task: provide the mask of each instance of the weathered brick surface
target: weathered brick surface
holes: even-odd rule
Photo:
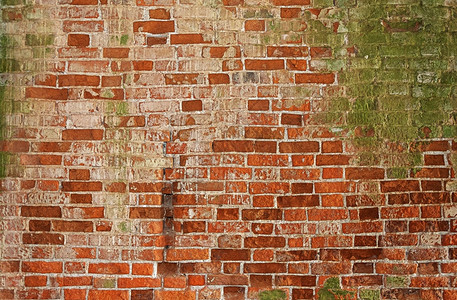
[[[200,0],[134,0],[120,1],[94,0],[24,1],[2,1],[2,32],[0,36],[0,190],[0,299],[264,299],[271,289],[289,299],[457,299],[457,239],[457,99],[456,44],[457,5],[455,1]]]

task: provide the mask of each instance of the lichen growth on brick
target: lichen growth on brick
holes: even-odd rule
[[[285,291],[277,289],[273,290],[265,291],[263,291],[259,293],[259,299],[262,300],[282,300],[286,299],[286,295]]]
[[[400,276],[387,276],[386,279],[386,287],[390,288],[395,287],[406,287],[409,285],[409,281],[408,277]]]
[[[391,3],[384,0],[368,1],[337,1],[335,6],[329,1],[321,1],[313,4],[323,8],[318,16],[307,14],[305,18],[308,28],[304,37],[306,42],[312,46],[326,45],[332,48],[332,57],[324,59],[328,71],[338,71],[338,84],[345,88],[330,99],[324,121],[329,127],[344,128],[349,130],[348,140],[352,141],[359,155],[358,164],[378,164],[393,168],[390,176],[406,177],[404,170],[422,165],[422,161],[411,145],[418,140],[437,138],[455,138],[457,134],[456,111],[457,107],[455,97],[456,84],[453,58],[456,52],[455,43],[448,31],[451,23],[455,23],[455,16],[449,12],[449,8],[436,1],[417,3]]]
[[[359,291],[359,299],[362,300],[377,300],[381,299],[381,295],[380,290],[364,289]]]
[[[356,292],[343,290],[340,285],[340,281],[338,277],[333,277],[326,280],[323,287],[318,291],[318,299],[321,300],[325,300],[346,299],[354,299],[355,295],[355,293]]]
[[[11,51],[15,45],[15,41],[6,34],[0,34],[0,73],[7,73],[21,70],[18,62],[11,57]],[[10,97],[10,90],[9,83],[7,79],[2,79],[2,82],[0,84],[0,142],[4,141],[7,137],[7,126],[6,121],[7,115],[12,111],[12,105]],[[10,160],[11,154],[2,150],[0,153],[0,178],[7,176],[7,166]]]

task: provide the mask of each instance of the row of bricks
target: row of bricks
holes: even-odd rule
[[[190,286],[202,286],[206,284],[205,276],[189,275],[189,284],[186,277],[166,277],[161,280],[161,278],[142,277],[130,278],[117,278],[117,288],[140,288],[142,287],[185,288],[187,283]],[[79,276],[77,277],[49,277],[50,284],[64,287],[73,286],[92,286],[101,288],[100,284],[105,280],[100,278],[88,276]],[[317,278],[313,276],[303,277],[299,277],[292,275],[287,279],[280,275],[276,275],[274,280],[267,277],[262,277],[264,286],[272,285],[273,281],[275,286],[302,286],[315,287]],[[430,276],[425,276],[421,277],[411,277],[411,283],[406,286],[414,287],[451,287],[452,277],[444,277],[438,278]],[[354,275],[354,277],[349,276],[341,277],[345,286],[352,285],[353,281],[362,281],[362,277],[370,282],[365,282],[365,284],[382,285],[383,279],[383,275],[369,275],[359,276]],[[48,286],[48,276],[25,276],[25,287],[41,287]],[[257,287],[256,281],[261,278],[252,276],[249,281],[254,281],[253,287]],[[209,275],[208,281],[216,280],[218,279]],[[278,273],[282,273],[279,268]],[[239,284],[243,286],[248,284]],[[331,274],[339,274],[337,273],[328,273]],[[314,285],[312,283],[314,278]],[[264,266],[269,269],[268,266]]]
[[[342,153],[344,144],[346,148],[346,153],[352,151],[341,141],[333,141],[324,140],[308,141],[282,142],[259,140],[215,140],[211,142],[213,152],[228,153],[228,152],[237,153],[258,152],[275,153],[313,153]],[[108,146],[112,135],[114,136],[117,132],[113,131],[98,129],[63,129],[62,134],[63,142],[56,142],[52,141],[46,142],[32,142],[21,140],[16,140],[0,141],[0,150],[17,153],[33,151],[34,152],[72,152],[76,150],[72,146],[82,147],[87,143],[68,142],[71,141],[101,141],[104,137],[108,138],[105,142]],[[431,154],[424,153],[424,161],[425,165],[445,165],[445,154],[450,150],[457,150],[457,143],[452,143],[452,148],[447,141],[441,141],[434,147],[429,146],[425,148],[419,147],[423,152],[435,152]],[[280,139],[284,132],[280,127],[274,130],[257,127],[246,127],[246,134],[249,136],[260,136],[274,138],[273,134],[278,133],[277,139]],[[182,166],[189,159],[197,159],[198,163],[202,165],[213,165],[212,161],[217,164],[220,164],[220,156],[209,155],[184,155],[180,156]],[[170,142],[166,144],[166,154],[186,154],[187,144],[182,142]],[[126,123],[141,123],[145,122],[144,117],[121,117],[116,121],[121,124]],[[334,160],[340,164],[347,164],[352,155],[347,155],[334,156],[341,158]],[[445,152],[440,155],[439,152]]]
[[[452,273],[457,263],[453,262],[426,262],[436,259],[448,259],[446,251],[442,249],[423,249],[414,250],[405,257],[404,250],[396,249],[385,249],[381,255],[381,249],[350,249],[346,250],[336,249],[320,250],[321,262],[312,262],[317,260],[318,250],[278,251],[278,257],[282,259],[278,262],[249,263],[250,259],[250,250],[246,249],[242,250],[224,249],[213,250],[210,256],[207,249],[181,249],[169,250],[171,262],[176,259],[179,263],[158,263],[158,274],[167,274],[174,273],[179,274],[198,273],[200,268],[206,266],[209,274],[221,273],[222,264],[233,264],[225,261],[235,261],[239,268],[241,261],[244,267],[236,273],[241,271],[245,273],[286,273],[288,268],[295,268],[299,266],[304,268],[301,273],[308,274],[325,275],[322,266],[332,266],[336,269],[346,269],[345,275],[353,271],[357,273],[370,273],[374,271],[379,274],[396,274],[411,275],[419,273],[420,275],[435,274],[439,272],[446,273]],[[96,274],[117,274],[152,275],[154,268],[154,264],[150,262],[146,263],[132,263],[132,271],[128,263],[98,263],[72,262],[63,263],[58,261],[51,262],[41,261],[23,261],[21,271],[31,273],[61,273],[73,270],[77,274],[83,273]],[[4,261],[3,265],[4,273],[12,272],[13,268],[18,268],[18,261]],[[361,263],[356,261],[375,261],[379,259],[391,261]],[[203,260],[207,261],[211,257],[212,262],[185,262]],[[455,260],[455,250],[451,253],[450,260]],[[195,257],[188,256],[191,252],[195,252]],[[268,272],[262,272],[262,268],[266,268]],[[342,255],[336,258],[332,255]],[[324,257],[328,254],[332,257]],[[426,257],[430,254],[434,257]],[[403,262],[405,258],[409,262]],[[168,268],[164,272],[163,267]],[[183,255],[188,257],[184,260]],[[148,250],[152,251],[162,251],[160,250]],[[355,270],[351,270],[353,266]]]
[[[347,219],[347,218],[364,220],[381,218],[386,219],[391,218],[395,219],[419,217],[420,213],[427,215],[440,213],[441,207],[436,212],[436,207],[432,206],[402,206],[358,208],[343,209],[339,208],[311,208],[314,207],[319,207],[319,197],[312,195],[306,196],[279,196],[277,200],[277,208],[267,208],[241,209],[241,215],[243,220],[281,220],[283,210],[292,216],[301,214],[306,217],[306,212],[308,212],[310,220],[317,221],[322,217],[322,220]],[[59,218],[63,216],[70,218],[78,215],[87,219],[104,217],[104,207],[76,207],[42,206],[21,206],[21,216],[28,217]],[[198,206],[193,203],[176,203],[174,209],[174,218],[188,218],[190,209],[197,208],[201,210],[198,215],[194,215],[194,219],[213,219],[217,214],[217,220],[237,220],[240,216],[240,208],[210,208],[205,202]],[[164,217],[165,210],[161,207],[155,206],[142,206],[140,207],[130,207],[130,218],[135,219],[160,219]],[[444,214],[446,218],[455,216],[455,208],[450,202],[449,196],[442,196],[446,193],[437,193],[439,196],[437,203],[413,201],[413,204],[440,204],[449,203],[447,206],[443,206]],[[355,203],[349,207],[361,207]],[[290,211],[286,208],[297,208]],[[457,197],[454,194],[454,203]]]
[[[247,299],[256,299],[261,291],[272,288],[263,284],[258,287],[251,287],[247,289],[241,286],[230,286],[222,288],[216,287],[198,291],[194,290],[175,291],[167,290],[140,289],[124,290],[100,289],[67,289],[63,290],[30,288],[19,291],[16,296],[14,290],[5,289],[0,291],[0,296],[3,299],[26,299],[40,297],[44,299],[57,299],[76,300],[80,299],[99,300],[112,299],[129,300],[158,299],[156,300],[179,299],[185,300],[226,299],[240,300]],[[408,297],[418,297],[414,299],[452,300],[457,297],[457,291],[453,289],[447,289],[437,288],[433,289],[413,288],[385,288],[379,294],[385,299],[408,299]],[[293,297],[290,299],[314,299],[318,292],[308,288],[292,288],[290,292],[287,289],[286,297]],[[363,277],[349,282],[357,286],[357,283],[366,281]],[[368,290],[371,294],[377,295],[377,290]],[[366,295],[361,289],[361,294]],[[246,299],[246,291],[248,294]]]
[[[196,73],[190,73],[186,74],[173,74],[167,75],[159,74],[155,74],[154,81],[149,83],[160,85],[162,84],[171,85],[191,85],[198,84],[202,77]],[[90,75],[58,75],[58,87],[76,86],[95,87],[100,86],[100,76]],[[69,89],[57,89],[32,87],[34,88],[27,88],[26,93],[26,98],[33,98],[59,100],[67,100],[69,93]],[[306,83],[313,84],[332,84],[335,80],[335,75],[331,73],[324,74],[312,73],[295,74],[295,83],[300,84]],[[258,60],[253,64],[246,61],[246,70],[277,70],[283,68],[283,61],[280,60],[276,61],[269,60],[262,61]],[[231,82],[229,74],[219,73],[221,74],[208,74],[208,80],[209,84],[230,84]],[[86,92],[88,99],[94,99],[90,95]],[[111,99],[112,97],[105,96],[106,99]],[[119,97],[123,95],[119,93]]]
[[[443,184],[439,181],[399,180],[391,180],[378,182],[375,186],[368,187],[363,184],[366,182],[334,181],[333,177],[324,182],[318,175],[311,178],[300,173],[296,176],[282,176],[276,180],[264,181],[266,178],[259,177],[260,181],[245,181],[241,178],[236,181],[228,181],[223,178],[213,179],[218,181],[200,181],[188,182],[185,176],[178,177],[174,176],[175,183],[163,185],[162,183],[134,182],[128,185],[124,182],[103,181],[63,181],[54,179],[32,180],[22,181],[20,185],[25,191],[36,188],[47,191],[82,192],[95,192],[106,191],[114,193],[124,193],[128,191],[132,193],[165,193],[178,192],[182,189],[189,191],[211,192],[224,191],[228,193],[250,193],[254,195],[265,194],[306,194],[311,193],[354,194],[357,190],[369,193],[379,192],[379,186],[382,193],[417,192],[410,195],[391,196],[388,203],[395,204],[420,203],[449,203],[452,195],[444,193],[432,193],[443,188]],[[283,180],[312,181],[317,182],[302,182],[290,183]],[[423,178],[449,178],[448,176],[442,177],[428,175]],[[11,189],[17,189],[19,185],[12,185]],[[298,172],[290,169],[286,172]],[[188,176],[192,179],[196,176]],[[264,170],[257,170],[264,173]],[[9,189],[5,185],[5,190]]]
[[[12,185],[10,190],[20,188],[24,190],[58,191],[71,192],[99,192],[104,191],[112,193],[154,193],[146,196],[152,197],[156,194],[171,191],[179,192],[180,187],[189,191],[212,192],[225,191],[229,194],[250,193],[254,195],[265,194],[275,194],[282,193],[295,195],[304,194],[309,194],[317,192],[325,194],[331,192],[332,187],[334,196],[322,195],[322,200],[330,206],[340,206],[343,201],[343,193],[353,194],[357,190],[366,189],[365,182],[355,183],[327,182],[296,182],[282,184],[274,182],[267,183],[263,182],[245,182],[240,179],[236,181],[223,178],[211,179],[225,181],[197,182],[187,182],[191,179],[209,179],[205,175],[206,170],[196,169],[191,172],[199,172],[198,177],[194,174],[178,176],[172,175],[166,177],[175,181],[173,186],[164,186],[159,184],[133,183],[128,186],[124,181],[77,181],[69,182],[56,179],[46,179],[21,181],[19,185]],[[443,190],[445,182],[434,180],[413,181],[408,185],[415,188],[409,188],[405,185],[392,188],[388,188],[388,182],[381,184],[381,189],[385,192],[400,192],[411,191],[413,194],[395,194],[389,196],[388,204],[405,204],[414,203],[419,204],[446,203],[450,202],[451,196],[433,192],[439,192]],[[328,170],[324,169],[322,179],[318,176],[314,178],[307,177],[306,181],[340,179],[344,176],[331,175],[338,170]],[[72,194],[70,203],[92,203],[92,197],[87,194]],[[269,206],[268,203],[272,202],[272,198],[263,197],[258,203],[264,202],[264,206]],[[374,193],[378,191],[379,184],[370,187],[369,193]],[[230,201],[229,197],[218,199],[221,203],[226,204]],[[265,178],[257,176],[246,180],[258,179],[265,180]],[[304,178],[290,177],[286,180],[294,179],[303,181]],[[262,174],[267,170],[253,170],[257,173]],[[254,202],[261,198],[254,196]],[[63,179],[67,176],[63,174],[59,176]],[[276,180],[285,179],[282,176]],[[237,201],[241,204],[246,201]],[[182,182],[179,180],[187,180]]]
[[[213,150],[217,152],[254,152],[257,144],[257,149],[266,148],[261,152],[271,152],[277,148],[275,142],[271,143],[249,140],[249,139],[272,140],[280,140],[285,139],[286,128],[282,127],[254,127],[249,126],[244,128],[246,140],[217,140],[213,141]],[[63,129],[61,133],[63,141],[102,141],[104,138],[113,139],[116,137],[106,136],[107,133],[114,135],[118,132],[99,129]],[[280,142],[279,147],[279,152],[286,153],[308,153],[319,152],[320,148],[318,141],[298,141],[296,142]],[[25,141],[17,141],[13,142],[3,142],[2,145],[11,146],[7,151],[20,152],[25,152],[29,148],[29,143]],[[44,150],[38,152],[66,152],[69,150],[59,150],[60,145],[64,148],[70,144],[62,143],[44,142],[40,144]],[[336,142],[322,141],[322,153],[339,153],[341,148],[340,143]],[[450,146],[448,141],[441,141],[434,144],[438,147],[417,146],[424,149],[424,151],[450,151]],[[117,119],[118,125],[140,123],[146,121],[140,116],[138,117],[122,117]],[[340,161],[347,161],[349,157],[348,155],[342,155]],[[452,150],[457,150],[457,142],[452,142]],[[183,129],[175,134],[178,138],[182,137]],[[286,132],[290,135],[291,129]],[[51,150],[46,150],[48,145]],[[57,150],[52,150],[55,146]],[[147,132],[143,130],[139,132]],[[211,157],[211,155],[206,156]]]
[[[334,259],[331,261],[327,260],[320,262],[313,262],[309,259],[304,261],[290,262],[286,264],[292,273],[323,275],[326,268],[331,270],[327,273],[340,272],[342,268],[348,271],[342,273],[348,274],[352,273],[357,274],[371,274],[375,272],[382,275],[386,274],[403,275],[432,275],[440,273],[451,273],[456,264],[455,262],[427,262],[423,259],[420,259],[416,262],[357,262],[353,260],[339,261]],[[231,274],[240,273],[245,268],[241,266],[251,265],[251,270],[261,268],[262,265],[268,266],[271,263],[250,263],[246,261],[230,262],[230,260],[218,260],[210,262],[160,262],[156,263],[152,262],[139,262],[131,264],[131,272],[129,266],[121,266],[116,268],[128,270],[128,274],[137,275],[151,275],[156,274],[161,277],[182,275],[186,274],[199,273],[202,268],[206,269],[209,274],[216,274],[220,273]],[[49,262],[35,261],[23,262],[28,265],[23,271],[34,273],[68,273],[81,274],[88,273],[88,267],[90,263],[81,261],[77,262],[66,261],[62,264],[61,262],[53,262],[48,266]],[[4,260],[0,265],[3,274],[12,273],[16,273],[20,271],[20,262],[16,260]],[[96,274],[115,274],[116,267],[110,268],[105,268],[103,263],[96,263],[91,269],[98,271],[89,273]],[[255,261],[256,253],[271,252],[271,250],[256,250],[253,255]],[[313,257],[315,250],[305,250],[310,252],[310,257]],[[284,266],[284,263],[272,263],[276,265]],[[263,276],[271,277],[271,275],[264,274]],[[81,257],[82,260],[91,257]],[[428,255],[425,251],[422,255]],[[257,256],[263,256],[263,253]],[[44,262],[44,266],[40,265]]]
[[[395,247],[404,247],[453,246],[457,245],[457,235],[439,235],[432,233],[420,235],[408,234],[388,234],[380,236],[366,236],[362,235],[354,236],[330,236],[324,237],[320,236],[300,238],[290,238],[287,240],[274,240],[274,237],[268,238],[264,236],[260,237],[250,237],[243,239],[239,236],[233,236],[232,241],[228,241],[222,236],[217,243],[213,242],[206,243],[212,247],[239,247],[244,249],[257,248],[279,247],[300,248],[302,247],[318,249],[332,247],[332,248],[359,247],[382,247],[386,248]],[[65,235],[54,233],[24,233],[22,237],[24,244],[45,245],[64,245],[65,241]],[[163,250],[149,251],[139,251],[133,255],[129,255],[129,251],[122,252],[122,257],[128,257],[135,259],[159,260],[163,259]],[[270,261],[274,259],[274,251],[254,252],[254,260],[259,261]],[[96,258],[95,253],[84,255],[85,251],[78,251],[74,255],[70,255],[66,258]],[[204,228],[200,230],[193,227],[190,231],[185,233],[191,233],[197,231],[204,231]],[[154,245],[158,247],[166,245],[162,242],[157,241]],[[169,261],[179,260],[181,259],[166,256]],[[200,239],[208,236],[192,236]],[[176,238],[176,242],[182,242],[182,239]],[[229,260],[246,260],[241,258],[236,259],[226,259]],[[108,231],[105,229],[101,229],[97,228],[98,231]],[[72,227],[72,232],[79,228]],[[196,245],[189,244],[188,248]],[[274,242],[272,244],[265,245],[269,242]],[[100,254],[98,258],[104,257]],[[107,258],[112,258],[112,254]],[[361,234],[368,233],[363,231]],[[212,230],[208,230],[210,234]]]

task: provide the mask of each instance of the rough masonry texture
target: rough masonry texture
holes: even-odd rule
[[[135,0],[1,0],[0,37],[0,170],[2,189],[0,200],[0,299],[173,299],[322,299],[457,299],[457,91],[457,0]]]

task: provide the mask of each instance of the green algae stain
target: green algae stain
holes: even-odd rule
[[[340,283],[339,278],[335,277],[333,277],[326,280],[323,287],[318,291],[318,299],[320,300],[324,300],[347,299],[354,299],[355,297],[355,292],[343,290],[340,285]]]
[[[274,290],[264,291],[260,293],[259,294],[259,299],[262,300],[284,300],[286,299],[286,295],[285,291],[277,289]]]
[[[390,276],[386,277],[386,287],[389,288],[402,287],[406,287],[409,285],[408,278],[409,277],[399,276]]]
[[[317,15],[305,14],[304,19],[308,26],[303,38],[306,43],[314,47],[329,46],[332,50],[332,57],[323,59],[328,71],[338,72],[338,85],[345,88],[326,101],[327,109],[325,114],[317,117],[332,129],[344,129],[350,134],[346,137],[353,145],[358,155],[357,163],[364,165],[382,165],[390,168],[389,178],[407,177],[408,171],[423,164],[421,155],[411,146],[417,141],[438,138],[457,138],[457,79],[455,63],[456,41],[451,33],[450,24],[456,23],[457,15],[450,13],[454,7],[444,7],[442,1],[431,1],[414,2],[377,0],[371,1],[335,1],[333,7],[331,1],[320,0],[313,3],[322,8]]]
[[[380,290],[376,290],[367,289],[363,290],[360,290],[359,295],[359,299],[362,300],[377,300],[381,299],[381,297]]]
[[[125,34],[121,36],[120,39],[120,44],[123,45],[127,45],[127,43],[129,39],[129,35]]]
[[[45,46],[52,45],[54,42],[54,35],[50,34],[42,34],[38,35],[34,34],[26,34],[25,38],[25,42],[26,46]]]
[[[130,223],[124,221],[124,222],[119,223],[118,225],[118,229],[122,232],[124,233],[132,231],[131,230],[131,228]]]
[[[11,57],[11,53],[16,44],[12,38],[5,34],[0,34],[0,73],[4,73],[6,74],[20,70],[20,66],[18,62]],[[11,113],[12,108],[11,93],[8,81],[5,80],[0,83],[0,142],[5,141],[7,137],[7,127],[6,118],[9,113]],[[11,159],[11,154],[2,150],[0,153],[0,178],[3,178],[7,176],[7,167]]]

